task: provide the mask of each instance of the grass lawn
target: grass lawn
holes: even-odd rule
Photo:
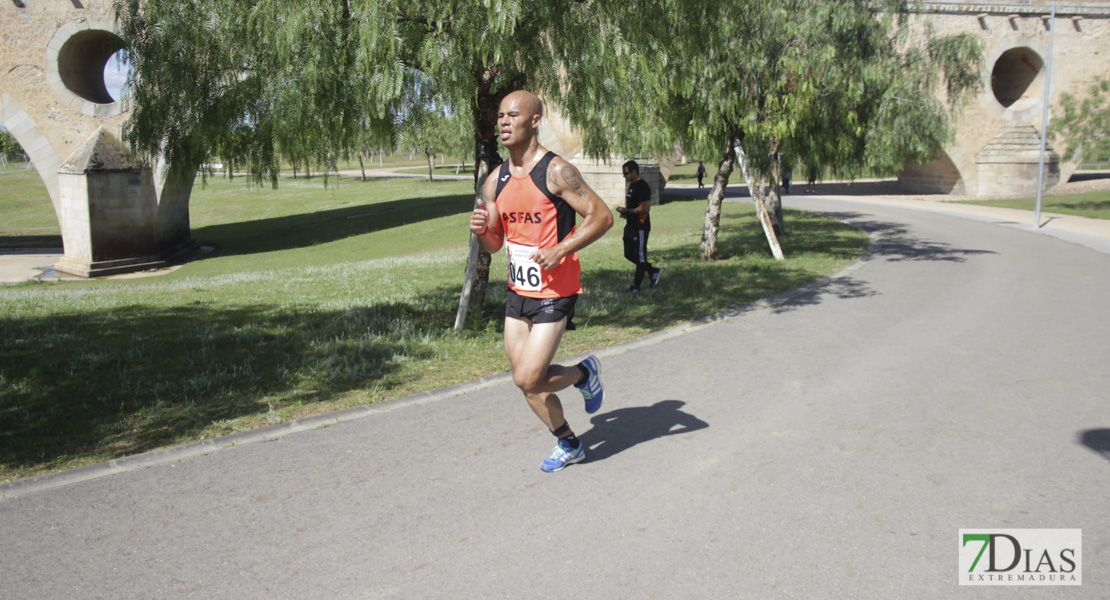
[[[37,172],[20,166],[10,166],[6,168],[0,167],[0,247],[11,248],[45,248],[62,247],[62,242],[58,222],[52,206],[49,194]]]
[[[474,172],[473,166],[469,164],[464,164],[461,169],[455,164],[437,164],[434,169],[433,173],[433,177],[444,175],[473,176]],[[399,168],[396,172],[404,174],[409,174],[427,176],[428,172],[427,164],[426,163],[420,167],[406,168]]]
[[[1068,195],[1042,196],[1042,211],[1102,219],[1110,219],[1110,191],[1100,191]],[[980,201],[964,201],[960,203],[966,204],[1021,209],[1035,211],[1036,201],[1035,196],[1027,198]]]
[[[470,182],[347,178],[283,180],[277,190],[216,177],[195,188],[191,203],[193,237],[216,250],[168,275],[136,279],[24,284],[0,288],[0,481],[22,478],[467,381],[508,369],[501,339],[505,265],[503,253],[494,256],[488,299],[460,336],[451,333],[465,261],[472,190]],[[564,337],[560,356],[573,355],[631,339],[795,287],[843,267],[866,251],[866,236],[846,225],[801,212],[787,212],[790,236],[783,241],[788,261],[774,262],[748,203],[726,203],[722,217],[721,260],[706,263],[696,257],[705,207],[702,201],[675,198],[653,210],[652,260],[666,269],[661,286],[632,298],[625,293],[634,269],[623,257],[619,226],[582,254],[584,295],[578,305],[579,330]],[[0,246],[26,238],[29,229],[57,236],[51,205],[29,182],[5,173],[7,185],[0,189]]]

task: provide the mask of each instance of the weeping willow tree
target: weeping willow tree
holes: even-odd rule
[[[589,121],[587,147],[601,155],[612,145],[638,148],[641,154],[664,152],[678,139],[688,156],[720,156],[709,198],[700,253],[706,259],[716,258],[720,210],[725,187],[737,165],[743,170],[773,252],[784,229],[777,186],[781,156],[786,155],[794,165],[819,164],[835,174],[851,178],[865,170],[880,175],[896,173],[905,163],[927,162],[952,135],[952,112],[979,80],[979,44],[969,36],[939,36],[906,22],[910,4],[902,1],[827,0],[749,0],[687,6],[682,19],[671,22],[674,60],[651,72],[629,75],[652,87],[662,102],[637,106],[595,103],[592,116],[571,113],[581,121]],[[604,123],[638,120],[649,125],[647,136],[634,129],[604,129]]]
[[[656,101],[645,86],[628,86],[628,73],[644,71],[644,65],[666,62],[663,25],[675,15],[671,4],[584,2],[576,0],[325,0],[309,3],[282,0],[114,0],[123,39],[133,51],[132,92],[135,106],[123,134],[140,155],[163,158],[174,176],[191,177],[198,165],[209,161],[224,149],[234,148],[238,164],[256,179],[276,182],[282,156],[296,164],[329,167],[336,158],[358,150],[368,131],[389,136],[420,99],[415,82],[419,78],[445,104],[472,116],[476,199],[486,176],[500,161],[495,122],[500,101],[511,91],[527,88],[554,104],[570,107],[571,119],[589,109],[573,104],[588,99],[646,105]],[[456,329],[465,322],[468,300],[482,304],[490,260],[473,241]]]
[[[1086,93],[1080,96],[1065,92],[1061,97],[1058,111],[1049,129],[1049,133],[1064,149],[1064,160],[1101,162],[1110,159],[1110,80],[1101,77],[1088,87]]]

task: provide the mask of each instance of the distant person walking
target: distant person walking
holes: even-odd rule
[[[647,258],[647,242],[651,227],[650,215],[651,193],[650,186],[640,177],[638,163],[630,160],[622,166],[623,175],[628,184],[625,206],[618,206],[617,210],[621,217],[627,220],[623,236],[625,257],[636,265],[633,283],[629,289],[630,293],[639,293],[645,275],[650,275],[650,287],[655,287],[659,281],[662,269],[652,267]]]
[[[706,169],[701,161],[699,161],[698,169],[697,170],[696,175],[698,182],[698,187],[700,188],[704,187],[703,183],[703,179],[706,173]]]
[[[583,394],[587,414],[598,411],[605,395],[599,376],[600,361],[593,355],[573,367],[551,364],[565,330],[574,330],[573,317],[578,295],[582,292],[578,251],[600,238],[613,224],[612,214],[599,196],[584,182],[578,169],[538,143],[537,134],[544,108],[539,98],[523,90],[507,95],[499,106],[498,121],[501,142],[509,151],[510,159],[484,181],[482,195],[470,218],[470,229],[483,249],[492,254],[506,247],[509,274],[504,330],[505,349],[512,367],[513,379],[533,411],[558,440],[553,452],[540,465],[545,472],[554,472],[585,459],[585,449],[570,427],[557,392],[573,385]],[[576,227],[576,215],[584,217]]]
[[[815,187],[815,183],[819,175],[820,167],[816,163],[812,163],[807,166],[807,186],[804,193],[810,194],[814,194],[818,193]]]

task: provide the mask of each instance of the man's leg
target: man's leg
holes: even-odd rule
[[[653,287],[658,283],[657,273],[661,272],[661,269],[655,269],[648,260],[647,255],[647,249],[648,231],[637,231],[636,246],[636,260],[637,268],[634,277],[634,282],[633,287],[639,289],[643,281],[645,275],[650,274],[652,278],[651,286]]]
[[[512,366],[514,382],[524,394],[531,408],[550,430],[555,430],[565,423],[561,402],[555,393],[577,383],[581,377],[581,371],[575,366],[551,365],[565,329],[566,319],[553,323],[534,324],[523,318],[507,317],[505,321],[505,347]]]
[[[642,282],[643,276],[640,270],[639,247],[639,237],[638,232],[629,233],[627,230],[623,238],[624,248],[624,255],[627,260],[633,263],[636,267],[634,274],[634,283],[628,290],[632,292],[640,292],[640,283]]]
[[[506,350],[513,368],[514,383],[522,390],[530,407],[559,440],[550,457],[541,463],[541,469],[548,472],[558,471],[568,465],[585,460],[585,450],[566,420],[560,400],[555,392],[576,384],[582,390],[588,412],[595,412],[601,405],[603,392],[598,375],[598,363],[596,357],[590,357],[580,365],[570,367],[550,364],[557,349],[566,325],[567,317],[555,323],[535,323],[523,318],[505,317],[505,338]]]

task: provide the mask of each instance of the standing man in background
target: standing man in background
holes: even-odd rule
[[[577,168],[539,144],[537,136],[544,108],[538,97],[526,91],[515,91],[501,101],[497,120],[502,144],[509,152],[509,159],[488,176],[470,220],[470,229],[483,249],[492,254],[506,246],[509,275],[503,340],[512,368],[513,381],[523,393],[531,409],[558,440],[552,454],[541,463],[541,469],[550,473],[585,459],[584,448],[564,416],[563,406],[556,393],[573,385],[583,394],[586,413],[595,413],[602,404],[604,392],[599,376],[600,361],[593,355],[575,366],[552,365],[564,331],[574,329],[573,316],[578,295],[582,293],[578,251],[603,236],[613,223],[612,213],[598,195],[584,182]],[[576,226],[576,216],[584,217]]]
[[[629,160],[622,167],[623,175],[628,185],[626,196],[626,205],[617,207],[620,216],[627,220],[623,236],[625,257],[636,265],[633,284],[629,289],[629,293],[639,293],[645,274],[650,274],[650,287],[654,287],[658,284],[662,269],[652,267],[647,258],[647,240],[651,228],[650,217],[651,192],[650,187],[640,176],[638,165],[635,161]]]

